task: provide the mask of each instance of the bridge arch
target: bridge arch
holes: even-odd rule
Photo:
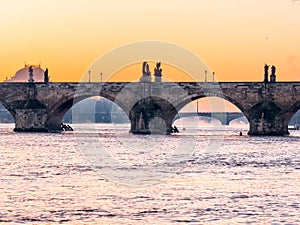
[[[0,98],[0,113],[1,121],[6,123],[15,122],[15,115],[14,111],[10,111],[8,106],[7,108],[2,102]]]
[[[51,130],[58,130],[60,129],[60,125],[64,116],[67,112],[70,109],[77,103],[83,100],[93,97],[102,97],[111,101],[118,105],[125,113],[129,116],[127,107],[121,102],[115,102],[115,97],[112,95],[106,93],[92,92],[79,92],[74,95],[74,94],[67,95],[62,98],[61,98],[50,107],[49,106],[48,115],[48,129]]]
[[[286,123],[288,127],[288,124],[292,121],[296,114],[300,112],[300,101],[298,101],[296,102],[289,107],[286,111],[287,111],[285,118],[286,118]],[[300,125],[300,121],[295,119],[293,120],[295,120],[293,125],[297,124],[298,126]]]

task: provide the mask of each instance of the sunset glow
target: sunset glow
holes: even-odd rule
[[[263,1],[247,0],[229,0],[225,1],[217,0],[205,1],[201,0],[173,1],[139,1],[135,0],[123,1],[119,0],[109,1],[92,0],[88,1],[78,0],[74,1],[68,0],[63,1],[51,0],[13,0],[9,1],[1,1],[0,6],[1,49],[0,54],[0,81],[11,76],[26,64],[41,64],[43,68],[48,68],[52,81],[80,81],[84,73],[95,60],[114,48],[133,42],[149,40],[158,40],[176,44],[193,52],[215,72],[218,81],[261,81],[263,76],[263,67],[264,63],[277,66],[277,79],[283,81],[300,80],[300,34],[298,29],[300,20],[300,2],[288,0],[267,0]],[[174,71],[166,67],[163,75],[174,80],[183,80],[184,75],[179,72],[171,75]],[[131,73],[123,75],[128,81],[135,80],[140,74],[140,66],[136,66],[136,71],[130,68]],[[106,74],[107,78],[114,74]]]

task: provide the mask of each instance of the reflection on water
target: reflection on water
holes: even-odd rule
[[[149,136],[128,134],[129,125],[74,125],[76,132],[67,132],[60,134],[22,133],[12,133],[12,125],[0,124],[0,224],[15,224],[19,223],[36,224],[50,224],[54,223],[73,224],[169,224],[173,223],[182,224],[229,224],[244,223],[255,224],[259,223],[300,224],[299,188],[300,182],[300,131],[291,131],[290,137],[250,137],[246,135],[248,128],[239,126],[197,127],[187,127],[179,134],[168,136],[155,135]],[[89,146],[96,151],[87,152],[83,146]],[[95,161],[88,154],[95,154]],[[93,162],[102,163],[91,166]],[[241,130],[244,136],[238,135]],[[102,157],[97,153],[102,152]]]

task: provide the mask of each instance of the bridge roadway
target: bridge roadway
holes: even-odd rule
[[[171,129],[172,123],[179,110],[192,101],[204,97],[219,97],[229,101],[239,108],[249,121],[250,125],[249,135],[288,135],[288,124],[291,118],[300,108],[300,82],[278,82],[274,83],[252,82],[139,82],[132,83],[128,82],[93,83],[63,82],[54,82],[52,83],[0,83],[0,100],[5,108],[11,113],[15,120],[15,131],[41,131],[46,132],[59,131],[61,122],[64,115],[75,103],[89,97],[96,96],[102,96],[118,104],[128,116],[131,122],[131,133],[170,133]]]

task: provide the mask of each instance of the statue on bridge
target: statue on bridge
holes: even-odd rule
[[[276,81],[276,77],[275,73],[276,71],[276,67],[273,65],[272,64],[271,70],[270,81],[271,83],[275,83]]]
[[[46,85],[49,81],[48,69],[47,67],[44,73],[44,82]]]
[[[35,82],[34,81],[33,76],[33,69],[31,65],[28,70],[29,74],[29,78],[28,82],[31,83]]]
[[[140,78],[140,82],[151,82],[151,72],[150,72],[148,63],[145,61],[143,62],[142,71],[142,77]]]
[[[155,69],[154,70],[155,82],[161,82],[162,73],[162,69],[160,68],[161,64],[161,62],[158,62],[156,65]]]
[[[268,83],[269,82],[268,79],[268,75],[269,65],[265,64],[264,69],[264,83]]]

